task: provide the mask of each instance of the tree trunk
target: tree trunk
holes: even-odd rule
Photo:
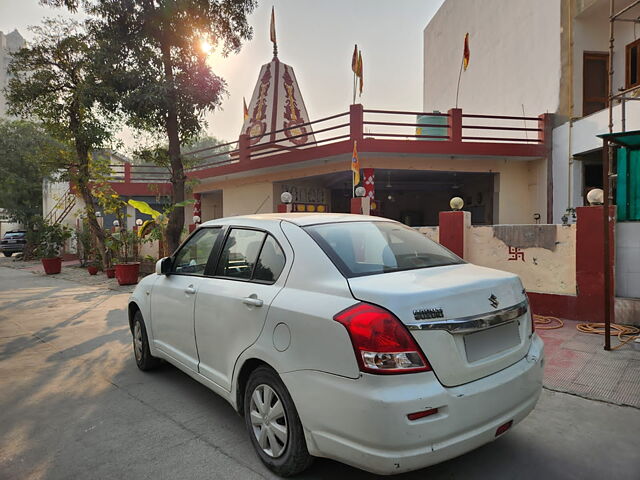
[[[89,183],[90,179],[89,166],[89,151],[77,145],[76,150],[78,158],[78,174],[76,180],[76,186],[85,204],[85,209],[90,230],[93,236],[96,240],[98,249],[103,266],[106,267],[105,260],[105,252],[106,252],[104,232],[97,221],[95,205],[94,205]]]
[[[167,114],[165,123],[169,144],[168,150],[171,167],[172,204],[183,202],[185,198],[185,179],[184,168],[181,156],[178,124],[177,103],[173,72],[173,68],[169,45],[165,41],[161,41],[161,48],[165,77],[167,84]],[[166,233],[167,246],[170,254],[173,254],[180,244],[180,240],[185,220],[184,205],[173,209],[170,213]]]

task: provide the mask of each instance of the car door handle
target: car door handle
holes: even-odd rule
[[[258,298],[253,296],[249,296],[242,299],[243,303],[247,305],[258,307],[261,307],[263,304],[263,300],[259,299]]]
[[[185,288],[185,293],[190,294],[195,294],[196,292],[196,290],[193,285],[189,285],[189,286]]]

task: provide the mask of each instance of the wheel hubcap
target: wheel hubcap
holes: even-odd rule
[[[251,398],[250,407],[250,418],[254,435],[264,453],[271,457],[276,458],[282,455],[287,445],[288,433],[288,427],[283,405],[281,400],[273,389],[267,385],[262,384],[255,388]]]
[[[137,361],[139,361],[142,359],[143,345],[142,330],[140,324],[140,322],[136,322],[134,328],[134,333],[133,337],[134,349],[135,356]]]

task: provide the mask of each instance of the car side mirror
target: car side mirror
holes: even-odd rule
[[[156,262],[155,271],[156,274],[161,275],[166,275],[170,274],[172,261],[171,257],[164,257]]]

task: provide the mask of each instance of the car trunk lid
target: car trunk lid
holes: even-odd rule
[[[382,306],[396,315],[407,327],[425,354],[440,382],[446,386],[461,385],[489,375],[510,366],[525,356],[529,348],[531,333],[531,320],[527,302],[520,280],[516,275],[469,264],[458,264],[449,266],[426,268],[349,278],[349,284],[355,299]]]

